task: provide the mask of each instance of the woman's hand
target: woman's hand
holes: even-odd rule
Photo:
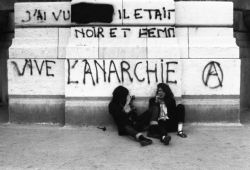
[[[131,98],[129,94],[128,93],[127,99],[125,105],[123,109],[124,109],[125,113],[129,113],[131,110],[130,104],[131,100]]]
[[[126,114],[127,113],[128,113],[132,110],[129,104],[125,104],[124,108],[123,108]]]
[[[159,103],[159,96],[157,94],[155,97],[155,103]]]

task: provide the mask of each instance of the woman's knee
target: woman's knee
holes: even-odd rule
[[[177,117],[177,122],[184,122],[185,120],[185,108],[183,104],[179,104],[179,106],[178,104],[176,109]]]
[[[178,104],[176,108],[178,112],[183,112],[184,114],[185,110],[185,106],[182,104]]]

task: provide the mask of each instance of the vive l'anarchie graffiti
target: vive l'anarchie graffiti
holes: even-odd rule
[[[170,84],[177,84],[179,80],[178,78],[180,73],[181,65],[178,60],[160,59],[135,59],[137,60],[130,59],[126,60],[114,59],[65,59],[65,73],[61,73],[66,75],[66,83],[69,85],[73,84],[78,85],[87,85],[85,84],[96,86],[94,85],[105,83],[136,83],[134,84],[142,83],[151,84],[155,83],[164,82]],[[38,76],[49,77],[62,76],[60,75],[56,75],[56,64],[57,64],[56,60],[40,59],[25,59],[18,62],[14,60],[10,62],[14,71],[17,76]],[[202,74],[202,81],[205,86],[214,89],[221,87],[223,87],[223,71],[219,62],[211,61],[205,65]]]
[[[24,76],[25,74],[26,71],[29,70],[29,73],[26,73],[32,76],[33,75],[36,70],[39,76],[40,75],[44,74],[49,77],[50,76],[54,77],[54,74],[52,70],[53,65],[57,64],[56,63],[55,61],[51,60],[45,60],[39,61],[35,59],[25,59],[24,65],[21,66],[16,63],[15,61],[11,61],[19,77],[20,76]]]
[[[122,83],[128,81],[132,83],[141,82],[145,82],[149,84],[151,83],[164,82],[168,83],[177,84],[177,82],[175,74],[178,63],[177,61],[169,61],[159,60],[159,62],[151,62],[147,60],[143,60],[130,63],[129,61],[123,60],[119,61],[109,60],[89,60],[85,59],[81,60],[71,60],[67,59],[67,65],[68,73],[67,84],[80,84],[78,83],[86,84],[90,82],[94,85],[105,82],[108,83],[119,81],[117,82]],[[72,74],[76,74],[79,76],[72,76]],[[79,75],[79,70],[82,72]],[[104,82],[100,82],[101,79]]]

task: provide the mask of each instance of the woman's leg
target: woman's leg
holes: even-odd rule
[[[180,122],[184,123],[185,121],[185,109],[184,105],[180,104],[178,105],[177,105],[176,109],[177,121]]]
[[[152,140],[147,138],[143,136],[143,134],[134,129],[132,126],[130,126],[128,125],[123,128],[126,130],[127,134],[133,137],[139,142],[140,142],[141,145],[144,146],[152,144]]]
[[[168,135],[167,124],[168,123],[167,120],[160,120],[158,121],[159,127],[159,131],[161,136]]]
[[[150,137],[156,138],[160,138],[159,126],[158,124],[159,108],[158,106],[151,106],[148,111],[150,114],[151,115],[149,123],[149,127],[147,136]]]
[[[185,121],[185,109],[184,105],[180,104],[178,106],[177,104],[176,112],[177,118],[176,116],[177,128],[177,135],[183,138],[186,138],[187,136],[183,131],[183,125]]]
[[[166,145],[168,145],[171,139],[171,138],[168,134],[168,128],[169,120],[160,120],[158,121],[159,125],[160,137],[161,142],[165,144]]]
[[[139,132],[132,127],[133,126],[128,125],[124,127],[124,128],[128,135],[132,136],[132,137],[136,138],[136,136]]]
[[[152,116],[151,112],[149,112],[148,110],[143,113],[137,116],[136,121],[135,128],[139,131],[144,131],[149,124],[151,119],[151,114]]]

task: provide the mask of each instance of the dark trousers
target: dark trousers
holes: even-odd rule
[[[158,120],[159,129],[161,137],[163,135],[167,135],[168,132],[173,132],[177,131],[178,127],[179,122],[180,123],[184,123],[185,117],[185,109],[184,105],[180,104],[178,105],[177,105],[175,113],[169,118],[171,119],[163,120]]]
[[[129,125],[128,125],[124,127],[128,135],[135,137],[139,132],[145,131],[145,130],[149,124],[149,123],[152,119],[152,114],[149,112],[147,111],[139,115],[135,118],[135,122],[133,126]]]

